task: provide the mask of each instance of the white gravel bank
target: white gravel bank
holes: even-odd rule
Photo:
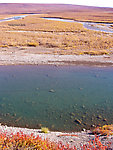
[[[20,65],[29,64],[46,64],[63,65],[74,64],[81,65],[79,64],[86,65],[102,65],[109,66],[107,65],[113,66],[113,55],[108,56],[106,55],[97,56],[83,55],[60,55],[46,54],[42,54],[34,53],[34,50],[33,52],[32,48],[29,50],[18,50],[18,48],[14,48],[6,49],[6,50],[2,48],[0,51],[0,65],[13,65],[22,64]]]

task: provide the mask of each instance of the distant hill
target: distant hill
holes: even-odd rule
[[[100,11],[113,11],[113,8],[103,8],[99,7],[83,6],[78,5],[64,4],[40,4],[24,3],[0,3],[0,14],[13,14],[28,13],[47,13],[52,14],[50,13],[65,12],[82,12],[86,11],[84,12]]]
[[[0,15],[7,14],[38,14],[36,13],[44,14],[48,14],[48,17],[52,17],[65,18],[72,19],[80,21],[87,21],[104,22],[113,22],[113,8],[98,7],[86,6],[77,5],[65,4],[43,4],[21,3],[0,3]]]

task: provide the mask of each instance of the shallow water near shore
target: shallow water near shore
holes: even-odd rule
[[[74,66],[67,66],[41,65],[40,66],[34,65],[24,65],[22,66],[0,66],[0,122],[8,125],[15,126],[34,128],[39,128],[42,126],[46,126],[52,130],[67,131],[80,131],[83,127],[88,129],[93,125],[98,125],[109,124],[113,123],[113,67],[100,67]]]

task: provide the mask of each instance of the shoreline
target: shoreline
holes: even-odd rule
[[[54,49],[43,48],[39,48],[35,47],[36,48],[30,47],[28,47],[24,49],[16,47],[11,47],[9,48],[0,48],[0,65],[79,65],[96,66],[103,66],[101,67],[113,66],[113,54],[109,55],[73,55],[68,55],[52,54],[52,50]],[[46,54],[46,50],[47,52],[49,54]]]
[[[55,55],[51,53],[52,54],[45,54],[46,50],[49,50],[46,48],[32,48],[34,47],[24,48],[11,47],[9,48],[0,48],[0,63],[1,67],[3,65],[9,66],[7,65],[57,65],[55,66],[63,65],[61,66],[68,65],[83,65],[90,66],[109,67],[113,67],[113,54],[111,55],[101,55],[97,56],[83,55]],[[50,131],[49,133],[45,134],[46,133],[41,133],[41,130],[39,129],[32,129],[16,127],[11,127],[0,125],[0,132],[7,133],[7,135],[11,135],[11,133],[17,134],[15,133],[20,132],[22,132],[28,135],[29,135],[32,133],[36,136],[38,135],[43,139],[47,138],[48,139],[52,142],[53,142],[57,143],[61,141],[64,145],[67,143],[74,147],[74,144],[77,148],[79,150],[81,145],[88,144],[89,141],[94,139],[95,137],[95,135],[91,134],[91,131],[87,130],[84,129],[84,131],[78,132],[54,132]],[[99,137],[103,143],[105,143],[111,141],[112,143],[112,149],[113,147],[113,135],[106,138],[106,136],[99,136]],[[61,136],[65,133],[66,134],[74,134],[77,136]]]

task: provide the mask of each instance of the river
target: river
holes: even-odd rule
[[[79,131],[83,128],[91,128],[92,125],[97,125],[109,124],[113,123],[113,71],[112,67],[101,67],[73,66],[58,66],[60,67],[45,65],[40,66],[34,65],[26,65],[24,66],[1,66],[0,69],[0,122],[5,123],[11,126],[17,126],[34,128],[38,128],[41,126],[46,126],[52,130],[67,131]]]
[[[113,24],[105,23],[100,23],[86,22],[76,21],[67,19],[55,18],[44,18],[44,19],[57,21],[70,22],[75,22],[83,24],[84,28],[91,30],[104,32],[113,33],[113,29],[110,28],[111,24],[112,26]],[[29,15],[20,15],[22,16],[16,16],[8,18],[7,18],[0,20],[0,22],[9,21],[14,20],[18,20],[23,18]],[[36,15],[37,14],[33,14],[31,15]],[[21,31],[19,32],[24,32],[25,31]],[[30,15],[32,14],[28,14]],[[20,31],[16,31],[18,32]],[[29,30],[28,32],[30,32]]]
[[[8,18],[2,19],[0,21],[1,22],[9,21],[14,20],[18,20],[23,18],[29,15],[22,15],[20,16],[16,16]]]
[[[108,32],[113,33],[113,29],[110,29],[110,26],[113,25],[113,24],[105,23],[101,23],[87,22],[76,21],[67,19],[53,18],[44,18],[44,19],[57,21],[68,22],[75,22],[83,24],[84,28],[91,30],[104,32]]]

